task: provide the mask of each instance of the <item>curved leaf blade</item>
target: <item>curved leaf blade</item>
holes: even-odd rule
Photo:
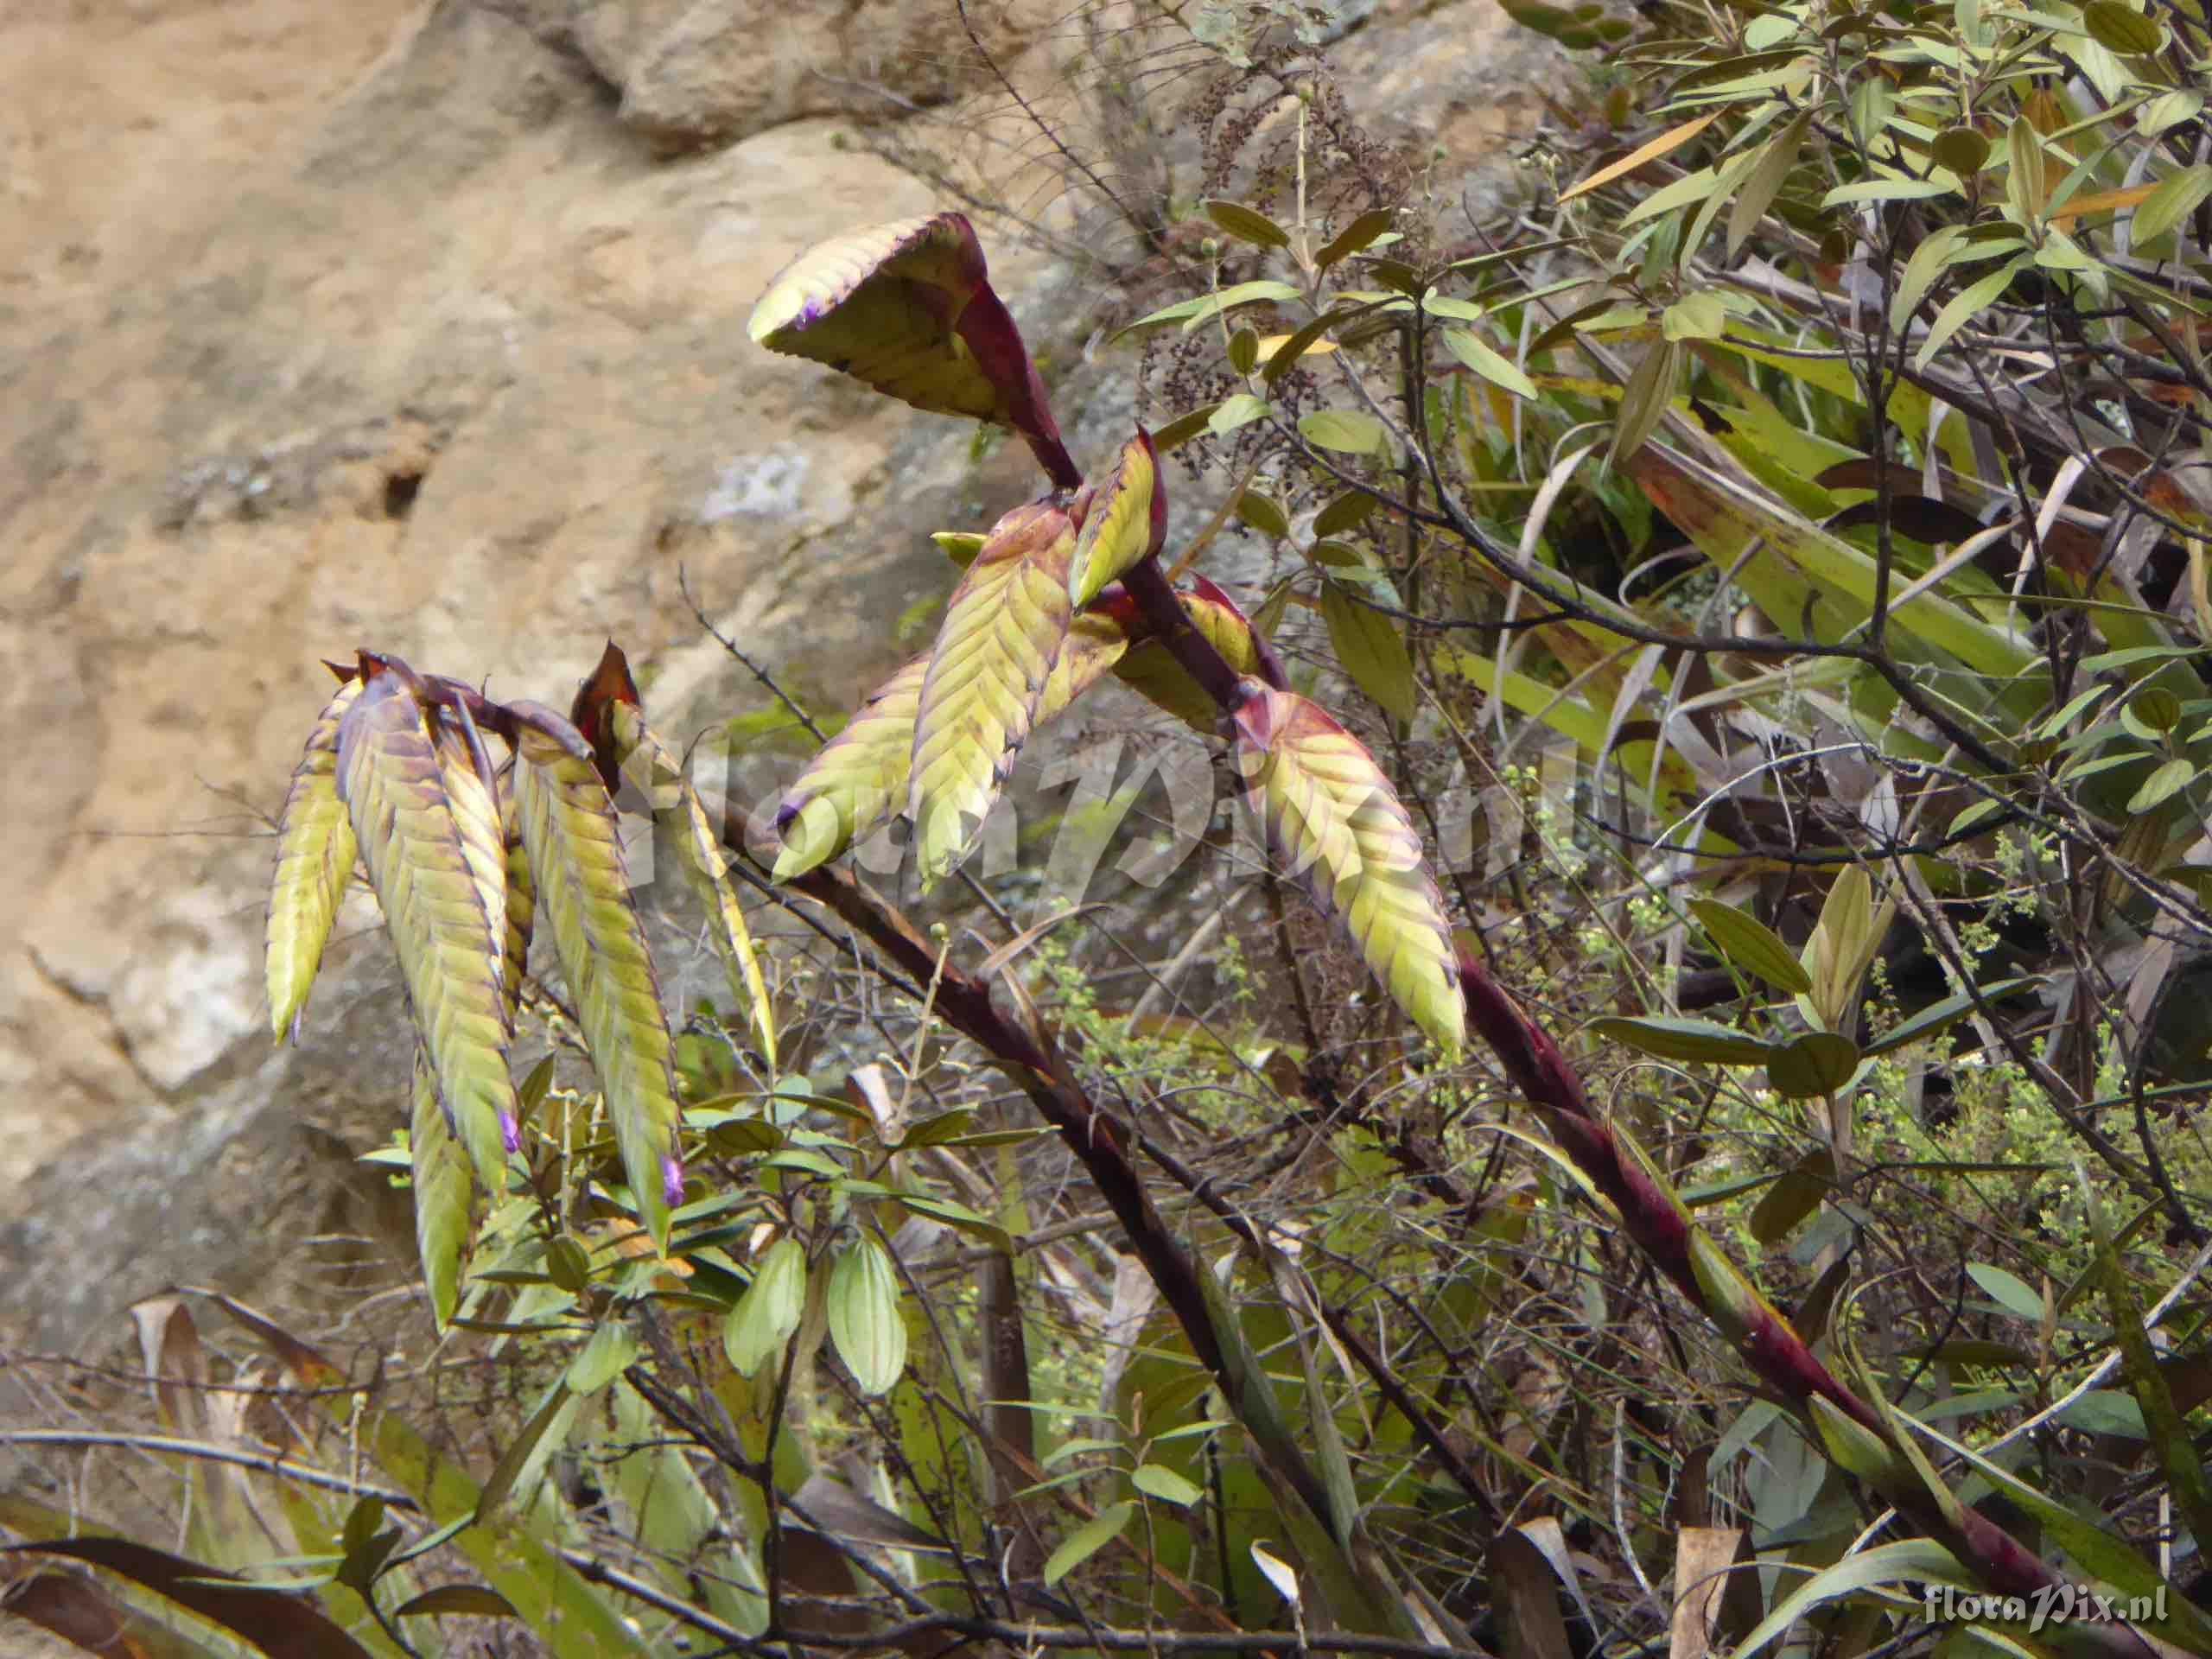
[[[342,718],[362,690],[358,678],[344,683],[321,712],[293,774],[279,820],[276,856],[265,928],[265,970],[272,1031],[279,1041],[293,1028],[308,995],[355,861],[356,836],[337,787],[338,734]]]
[[[703,803],[677,757],[645,723],[641,709],[631,702],[618,702],[607,711],[610,729],[625,768],[645,771],[645,791],[659,818],[664,794],[673,789],[676,839],[685,878],[700,901],[708,920],[709,934],[739,1004],[747,1007],[754,1045],[772,1069],[778,1060],[774,1009],[750,931],[728,874],[728,864]]]
[[[638,1211],[657,1246],[666,1251],[671,1206],[682,1200],[683,1177],[675,1137],[679,1114],[673,1068],[673,1043],[651,956],[633,905],[613,808],[585,740],[572,724],[542,704],[515,703],[517,760],[513,783],[518,814],[543,913],[583,1026]]]
[[[1071,562],[1068,581],[1071,601],[1077,610],[1090,604],[1103,589],[1143,558],[1158,555],[1166,537],[1168,500],[1151,435],[1141,428],[1124,444],[1106,479],[1095,488]]]
[[[1389,782],[1362,745],[1319,705],[1247,677],[1245,699],[1232,717],[1236,761],[1246,785],[1246,800],[1285,871],[1302,880],[1322,910],[1340,918],[1378,979],[1425,1033],[1448,1052],[1457,1052],[1465,1033],[1457,963],[1438,892],[1425,867],[1420,839]]]
[[[948,213],[857,230],[815,245],[785,268],[756,305],[747,324],[750,339],[771,350],[827,364],[918,409],[1010,425],[1027,436],[1058,485],[1071,488],[1080,479],[1062,448],[1040,379],[1010,314],[988,282],[987,261],[970,223],[963,213]]]
[[[1048,502],[1017,508],[1001,518],[954,591],[925,676],[915,718],[907,810],[916,827],[918,872],[925,888],[958,865],[978,834],[1031,728],[1071,621],[1068,571],[1077,537],[1069,515]]]
[[[506,1058],[513,1027],[506,1015],[501,975],[503,938],[495,935],[447,789],[442,763],[418,695],[420,682],[400,663],[364,656],[362,692],[340,724],[338,784],[397,950],[416,1026],[431,1064],[446,1118],[489,1192],[504,1190],[505,1154],[518,1144],[518,1104]]]
[[[1777,935],[1745,910],[1715,899],[1692,899],[1688,906],[1719,952],[1729,962],[1790,994],[1802,994],[1811,990],[1811,978],[1796,956]]]
[[[837,734],[824,745],[781,798],[774,820],[782,842],[772,872],[778,881],[791,880],[842,854],[905,804],[910,774],[915,719],[931,658],[924,656],[911,662],[874,690]]]
[[[457,1311],[462,1262],[472,1234],[471,1190],[467,1154],[454,1139],[439,1106],[435,1076],[428,1058],[418,1047],[415,1062],[410,1127],[410,1147],[417,1250],[436,1326],[442,1332]]]

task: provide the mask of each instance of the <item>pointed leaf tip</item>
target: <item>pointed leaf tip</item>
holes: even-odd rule
[[[1096,486],[1071,563],[1068,579],[1071,601],[1078,610],[1090,604],[1102,591],[1143,558],[1156,556],[1165,540],[1168,506],[1156,450],[1149,435],[1142,428],[1123,445],[1111,470]]]
[[[752,340],[776,352],[824,363],[921,410],[995,422],[1021,432],[1058,486],[1072,488],[1081,476],[1062,448],[1042,384],[1011,315],[988,282],[987,263],[971,224],[961,213],[946,213],[853,231],[816,245],[786,265],[753,309],[747,327]]]
[[[359,681],[347,677],[321,711],[294,773],[279,819],[276,857],[265,929],[265,969],[272,1031],[279,1042],[296,1027],[354,866],[358,844],[348,813],[337,789],[338,737],[341,719],[360,693]]]

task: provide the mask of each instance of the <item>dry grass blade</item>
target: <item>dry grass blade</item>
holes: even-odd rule
[[[277,853],[266,925],[265,971],[272,1029],[280,1040],[294,1026],[306,1001],[355,862],[356,837],[337,785],[338,734],[342,717],[359,694],[360,682],[349,679],[321,712],[292,778],[279,821]]]
[[[590,747],[570,722],[541,704],[513,704],[518,761],[513,784],[523,835],[546,920],[597,1069],[638,1212],[658,1247],[666,1249],[670,1207],[682,1200],[683,1174],[675,1140],[677,1118],[672,1039],[649,950],[633,903],[613,804],[596,767]]]

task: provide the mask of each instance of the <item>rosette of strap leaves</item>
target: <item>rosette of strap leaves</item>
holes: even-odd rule
[[[1318,906],[1343,923],[1370,969],[1423,1032],[1446,1052],[1456,1052],[1463,1041],[1465,1017],[1457,957],[1435,885],[1426,869],[1421,840],[1395,791],[1364,747],[1321,708],[1304,697],[1248,677],[1232,721],[1236,760],[1246,786],[1246,800],[1280,866],[1304,883]]]
[[[476,1186],[504,1198],[522,1126],[509,1056],[533,930],[541,919],[575,1003],[638,1219],[664,1251],[671,1209],[683,1197],[672,1039],[624,860],[610,779],[626,766],[676,795],[680,841],[763,1050],[772,1054],[773,1028],[767,993],[701,803],[644,720],[617,651],[593,683],[620,683],[626,699],[601,691],[579,699],[594,736],[542,704],[493,702],[457,681],[419,675],[400,660],[366,652],[313,729],[281,817],[269,919],[270,1017],[280,1036],[297,1021],[358,855],[392,937],[418,1040],[409,1124],[419,1249],[440,1323],[455,1313]],[[495,764],[493,740],[509,752]]]

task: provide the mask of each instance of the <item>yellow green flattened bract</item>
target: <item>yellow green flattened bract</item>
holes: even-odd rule
[[[677,792],[676,834],[685,875],[706,912],[710,936],[737,998],[747,1007],[755,1045],[772,1068],[776,1061],[776,1036],[772,1007],[753,940],[728,874],[728,861],[696,789],[671,752],[645,724],[641,709],[633,703],[618,701],[610,704],[606,715],[624,767],[643,762],[646,792],[658,816],[662,789],[672,785]]]
[[[294,773],[279,821],[277,853],[266,925],[265,971],[273,1033],[280,1041],[292,1027],[308,995],[355,860],[357,842],[336,779],[339,729],[341,718],[360,691],[359,680],[347,680],[321,712]]]
[[[778,880],[789,880],[838,855],[906,804],[915,719],[931,658],[924,657],[912,660],[872,693],[839,733],[818,751],[780,801],[775,819],[782,843],[772,873]]]
[[[471,1189],[467,1155],[454,1138],[438,1102],[435,1078],[427,1056],[418,1046],[415,1061],[409,1135],[417,1249],[436,1325],[442,1331],[457,1310],[461,1264],[472,1231]]]
[[[1303,880],[1320,908],[1342,920],[1373,972],[1422,1031],[1448,1052],[1460,1048],[1465,1020],[1456,958],[1438,892],[1424,865],[1421,843],[1402,803],[1364,747],[1318,704],[1247,677],[1244,699],[1232,717],[1236,759],[1251,808],[1281,868]]]
[[[416,1030],[429,1059],[446,1119],[489,1192],[503,1191],[505,1154],[517,1144],[517,1101],[506,1060],[513,1028],[505,1014],[500,973],[501,950],[452,803],[416,679],[409,670],[365,655],[362,692],[340,724],[337,775],[360,851],[398,954]]]
[[[511,1024],[519,1014],[521,990],[534,929],[537,903],[537,885],[522,835],[512,789],[508,790],[501,801],[501,823],[506,877],[505,918],[505,937],[501,956],[502,993],[507,1017]]]
[[[1159,639],[1147,639],[1135,645],[1115,666],[1116,675],[1156,705],[1202,733],[1211,736],[1219,722],[1220,711],[1214,701]],[[1179,600],[1194,626],[1236,673],[1251,674],[1259,668],[1259,648],[1249,620],[1212,584],[1198,578],[1199,592],[1179,592]]]
[[[1069,583],[1071,601],[1078,609],[1090,603],[1102,591],[1142,559],[1157,554],[1165,538],[1167,502],[1150,435],[1141,430],[1125,443],[1106,479],[1096,487],[1071,563]]]
[[[923,410],[1002,422],[1008,418],[1003,398],[957,330],[962,312],[986,280],[983,256],[963,216],[947,213],[862,228],[816,245],[785,267],[756,305],[747,324],[751,340],[772,350],[828,364]]]
[[[1039,702],[1033,725],[1040,726],[1058,716],[1122,659],[1131,648],[1128,631],[1115,613],[1095,609],[1074,618]]]
[[[432,721],[442,782],[464,857],[484,907],[495,955],[495,970],[505,1003],[506,958],[511,941],[506,915],[508,876],[505,828],[481,740],[467,716],[465,703],[436,709]],[[512,1012],[507,1015],[512,1031]]]
[[[638,1212],[657,1246],[665,1252],[671,1206],[682,1200],[683,1173],[675,1141],[678,1117],[671,1035],[651,956],[633,906],[613,804],[596,767],[589,745],[568,721],[539,703],[513,703],[518,762],[512,784],[529,860],[538,878],[538,899],[592,1053]]]
[[[923,685],[916,716],[909,785],[909,814],[916,827],[920,877],[925,887],[958,865],[977,835],[1033,723],[1071,620],[1066,573],[1077,536],[1068,512],[1046,501],[1016,508],[1000,520],[951,596]]]

